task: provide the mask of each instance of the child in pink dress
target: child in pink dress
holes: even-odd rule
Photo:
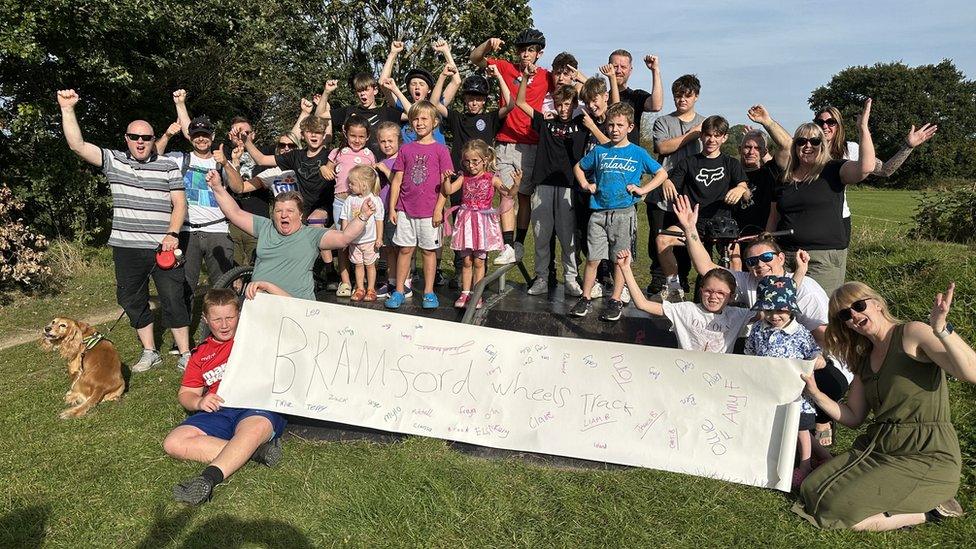
[[[451,248],[463,259],[462,281],[462,291],[454,306],[464,308],[471,296],[471,288],[484,277],[487,252],[502,250],[503,244],[498,211],[491,206],[496,189],[505,196],[513,195],[494,172],[495,155],[493,150],[484,140],[476,139],[464,144],[461,153],[464,174],[442,189],[443,197],[448,197],[460,188],[462,192],[462,202],[458,209],[452,236]],[[483,301],[479,300],[477,307],[481,307]]]

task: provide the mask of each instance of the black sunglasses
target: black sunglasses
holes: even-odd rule
[[[296,147],[298,146],[293,143],[278,142],[276,146],[280,149],[293,149],[298,148]]]
[[[854,302],[849,307],[839,310],[836,316],[842,322],[846,322],[852,319],[852,311],[862,313],[867,309],[867,301],[872,298],[865,298]]]
[[[125,136],[130,140],[136,142],[140,140],[145,142],[149,142],[154,140],[154,135],[150,134],[144,134],[126,133]]]
[[[771,262],[777,254],[771,251],[767,251],[755,256],[749,257],[744,260],[746,266],[751,267],[758,266],[759,262],[767,263]]]
[[[814,119],[814,123],[822,128],[826,126],[834,127],[838,125],[838,121],[832,117],[827,119]]]
[[[802,137],[794,138],[794,145],[802,147],[809,144],[815,147],[819,147],[822,143],[822,139],[817,137],[809,138]]]

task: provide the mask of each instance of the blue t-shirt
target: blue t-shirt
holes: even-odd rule
[[[596,146],[580,160],[580,167],[597,186],[597,192],[590,197],[590,207],[594,210],[620,209],[629,207],[643,199],[629,193],[626,188],[629,184],[640,185],[642,175],[646,173],[654,174],[661,169],[661,165],[651,157],[645,149],[630,142],[626,147],[614,147],[608,144]]]

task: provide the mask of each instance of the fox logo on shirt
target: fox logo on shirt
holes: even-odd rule
[[[719,167],[715,168],[703,168],[697,173],[695,180],[707,187],[713,183],[720,180],[725,177],[724,167]]]

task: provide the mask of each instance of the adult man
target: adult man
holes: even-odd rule
[[[177,248],[179,232],[186,214],[187,206],[182,174],[172,161],[159,158],[153,150],[154,132],[149,123],[143,120],[134,120],[128,125],[125,135],[127,151],[115,151],[98,147],[84,140],[74,110],[80,98],[73,89],[57,91],[66,140],[71,150],[88,163],[100,167],[110,183],[113,200],[113,220],[109,244],[112,248],[117,285],[117,301],[126,313],[143,346],[143,351],[139,360],[130,367],[133,372],[145,371],[163,362],[154,343],[153,316],[149,308],[148,277],[153,277],[161,302],[163,325],[171,329],[181,355],[180,361],[184,366],[189,357],[189,332],[190,316],[186,306],[184,290],[184,272],[181,266],[166,270],[156,268],[155,250],[171,251]]]
[[[628,87],[628,82],[633,70],[631,53],[623,49],[618,49],[610,54],[608,61],[613,67],[614,75],[618,88],[621,101],[631,104],[635,112],[634,121],[634,128],[627,137],[629,141],[639,145],[641,133],[641,119],[644,112],[659,112],[663,107],[663,90],[658,57],[653,55],[644,56],[644,63],[652,73],[652,89],[651,93],[641,89],[632,89]]]

